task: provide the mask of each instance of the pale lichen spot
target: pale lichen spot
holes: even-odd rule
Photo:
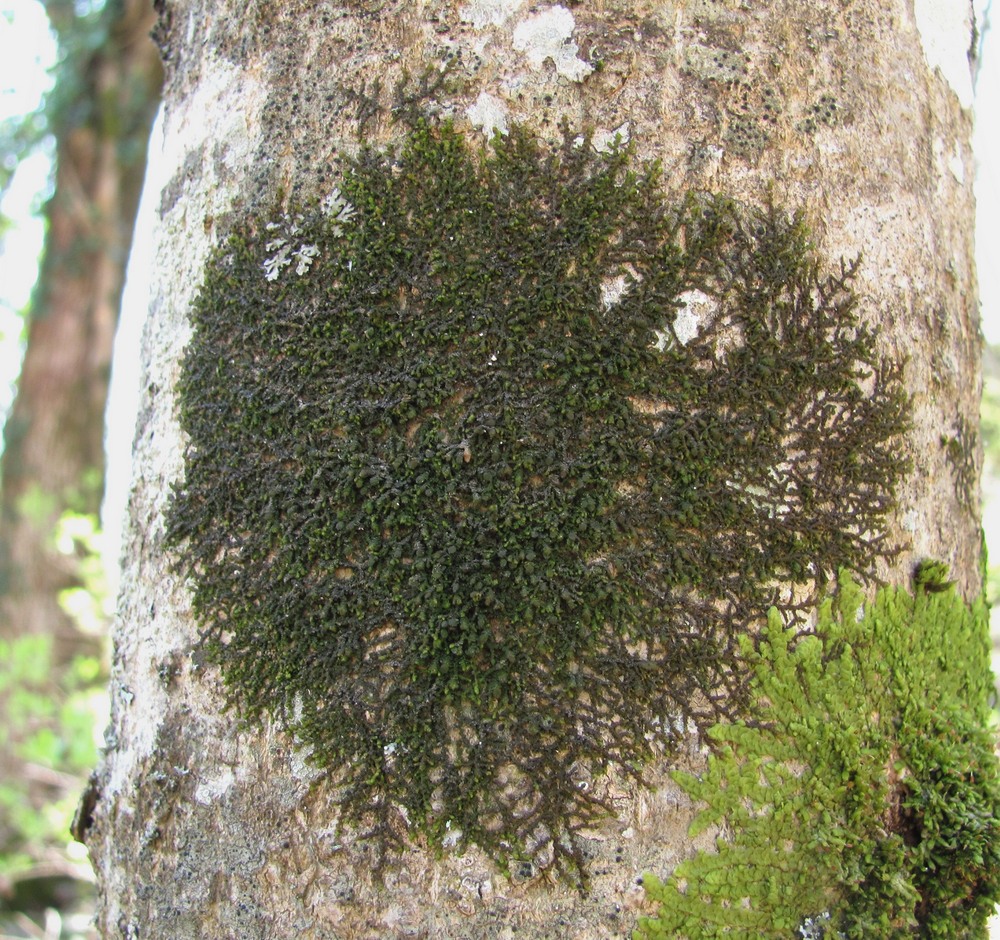
[[[575,25],[574,17],[568,9],[558,5],[529,16],[514,29],[513,44],[515,49],[525,54],[530,64],[540,68],[547,59],[552,59],[558,74],[572,81],[581,81],[593,71],[593,67],[578,57],[579,47],[571,38]]]
[[[289,755],[289,770],[294,780],[310,783],[320,777],[323,771],[310,760],[313,750],[312,746],[305,745],[296,737],[297,748]]]
[[[700,290],[691,290],[682,293],[678,298],[683,306],[677,312],[673,326],[676,337],[682,345],[686,345],[697,336],[704,324],[713,319],[717,311],[717,302]]]
[[[608,310],[619,303],[628,290],[630,285],[628,278],[624,275],[620,275],[613,278],[609,278],[601,283],[601,301],[603,309]]]
[[[446,832],[442,840],[442,846],[445,848],[452,848],[459,844],[463,836],[463,831],[459,828],[452,828],[452,824],[450,820],[446,824]]]
[[[610,153],[614,148],[628,143],[630,139],[630,123],[626,121],[618,127],[611,131],[599,130],[594,134],[592,144],[595,150],[600,153]]]
[[[474,104],[470,105],[465,111],[474,127],[481,128],[486,138],[492,138],[496,131],[505,136],[509,133],[508,109],[503,101],[486,91],[482,91]]]
[[[946,142],[938,137],[933,140],[933,149],[936,168],[938,175],[938,193],[944,196],[949,177],[961,186],[965,183],[965,167],[959,142],[955,141],[952,152],[948,154]]]
[[[275,251],[276,253],[264,261],[262,266],[265,273],[265,279],[269,281],[275,281],[283,268],[288,266],[291,262],[291,248],[285,240],[276,239],[267,243],[265,247],[269,251]]]
[[[300,240],[304,218],[301,214],[294,217],[285,214],[280,220],[267,223],[265,229],[271,236],[264,246],[266,251],[273,254],[263,260],[262,267],[266,281],[276,281],[284,269],[294,264],[295,273],[299,276],[306,275],[320,252],[318,245]],[[343,197],[336,187],[320,202],[320,211],[331,219],[331,231],[337,237],[343,234],[343,227],[352,220],[356,212],[354,206]]]
[[[395,928],[404,923],[406,916],[405,908],[398,904],[392,904],[385,912],[382,917],[382,921],[388,928]]]
[[[697,314],[689,307],[684,307],[676,315],[674,323],[674,332],[680,345],[686,345],[699,334],[700,323]]]
[[[482,29],[492,26],[500,26],[523,5],[523,0],[471,0],[473,1],[461,7],[459,13],[463,21],[470,23],[476,29]]]
[[[194,797],[195,801],[203,805],[209,805],[224,796],[231,788],[235,782],[235,776],[231,770],[225,769],[219,776],[202,781],[195,790]]]
[[[679,295],[678,300],[680,305],[677,311],[671,328],[654,329],[655,340],[652,345],[659,351],[664,351],[676,341],[683,347],[697,337],[703,325],[711,320],[717,312],[717,302],[700,290],[690,290]]]
[[[352,220],[356,213],[355,207],[344,198],[339,188],[335,187],[322,201],[320,205],[321,210],[324,214],[333,218],[333,233],[338,236],[342,234],[344,226]]]
[[[824,911],[818,915],[811,917],[807,917],[798,928],[799,935],[806,940],[818,940],[830,934],[832,918],[829,913]]]
[[[313,260],[319,253],[319,249],[317,245],[313,244],[304,244],[298,250],[294,252],[292,257],[296,260],[296,274],[301,276],[307,273],[312,264]]]

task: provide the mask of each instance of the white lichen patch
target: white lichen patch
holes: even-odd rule
[[[322,776],[323,771],[310,760],[313,750],[311,746],[303,746],[300,741],[296,741],[297,746],[289,756],[289,771],[295,780],[308,784]]]
[[[235,776],[231,770],[227,769],[218,776],[202,781],[195,790],[194,797],[195,801],[203,805],[209,805],[223,797],[232,787],[235,782]]]
[[[608,153],[615,147],[627,144],[630,139],[630,123],[626,121],[614,130],[598,130],[593,137],[592,146],[598,153]]]
[[[291,256],[296,262],[295,270],[297,275],[301,276],[308,272],[314,258],[318,256],[319,252],[318,246],[314,244],[302,244]]]
[[[672,335],[669,330],[654,329],[654,341],[652,345],[658,352],[662,352],[669,348],[672,343]]]
[[[699,290],[690,290],[678,296],[681,305],[675,316],[671,329],[654,330],[655,340],[653,344],[658,351],[662,351],[670,346],[674,338],[682,346],[686,345],[698,336],[703,324],[713,318],[717,309],[717,302]]]
[[[278,238],[268,242],[265,247],[267,251],[272,251],[276,253],[265,260],[262,266],[264,270],[266,280],[271,281],[276,280],[282,269],[291,263],[291,249],[286,240]]]
[[[823,912],[815,917],[807,917],[799,927],[798,930],[799,935],[806,940],[819,940],[829,935],[830,931],[830,926],[832,919],[829,912]]]
[[[506,105],[502,100],[487,92],[482,90],[475,103],[466,108],[466,114],[473,126],[481,129],[487,138],[492,138],[497,131],[502,135],[507,135],[509,131],[509,113]]]
[[[343,196],[339,188],[335,187],[321,202],[321,211],[328,216],[332,216],[334,224],[333,229],[335,235],[340,236],[343,231],[342,227],[351,221],[356,213],[355,207],[347,200]]]
[[[299,276],[307,274],[314,260],[319,254],[319,248],[316,244],[305,242],[300,238],[303,215],[297,215],[293,218],[285,214],[280,220],[268,223],[266,227],[270,239],[265,243],[265,251],[272,253],[261,263],[267,281],[276,281],[284,269],[294,264],[295,273]],[[323,214],[332,217],[331,230],[336,237],[342,235],[344,226],[348,224],[355,215],[355,209],[342,195],[336,187],[321,203],[320,207]]]
[[[971,108],[973,104],[973,90],[972,73],[968,56],[973,34],[972,5],[968,0],[914,0],[914,10],[917,27],[926,60],[930,68],[939,70],[954,92],[963,108]]]
[[[406,910],[401,904],[392,904],[382,915],[382,921],[388,928],[392,929],[400,927],[406,920]]]
[[[500,26],[522,6],[524,0],[474,0],[459,9],[459,14],[463,21],[470,23],[475,29],[484,29],[491,26]]]
[[[463,836],[463,831],[459,828],[452,828],[452,824],[449,820],[446,824],[446,832],[442,840],[442,846],[445,848],[453,848],[459,844]]]
[[[702,152],[702,158],[701,163],[703,173],[707,176],[714,176],[719,170],[725,152],[722,147],[715,145],[707,145]]]
[[[608,310],[619,303],[630,287],[629,279],[624,275],[620,275],[613,278],[609,278],[601,283],[601,301],[603,309]]]
[[[551,59],[558,74],[572,81],[581,81],[593,71],[593,67],[578,57],[579,47],[571,38],[576,23],[571,12],[560,4],[530,16],[514,29],[513,42],[515,50],[523,52],[531,65],[540,68],[547,59]]]
[[[940,196],[946,197],[952,183],[956,183],[960,186],[964,185],[965,179],[965,166],[959,141],[955,141],[951,153],[948,152],[946,142],[938,137],[933,140],[933,150],[936,170],[938,175],[937,191]]]
[[[293,257],[300,254],[305,245],[301,244],[297,247],[293,247],[293,241],[300,232],[301,215],[293,219],[286,215],[279,221],[268,223],[266,229],[272,236],[265,245],[265,251],[274,253],[269,257],[262,264],[266,280],[273,281],[277,279],[283,269],[291,265]]]
[[[957,183],[961,185],[965,183],[965,164],[959,142],[955,141],[953,152],[948,162],[948,167]]]
[[[698,316],[691,307],[684,307],[676,314],[673,326],[674,332],[680,345],[686,345],[698,335],[700,328],[700,321]]]

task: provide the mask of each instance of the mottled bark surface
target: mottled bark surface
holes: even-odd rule
[[[620,813],[589,834],[594,877],[586,895],[525,870],[506,877],[476,850],[441,857],[415,842],[378,886],[366,847],[339,824],[334,787],[311,770],[286,733],[241,729],[234,714],[221,712],[218,675],[191,653],[198,634],[185,585],[173,574],[161,540],[170,487],[184,471],[174,388],[189,328],[186,317],[209,251],[238,213],[273,204],[276,194],[324,194],[336,184],[337,157],[399,136],[392,111],[418,106],[486,131],[517,121],[555,142],[561,119],[599,135],[628,134],[642,157],[659,157],[668,189],[702,188],[803,211],[829,264],[864,254],[857,285],[866,316],[880,324],[886,353],[904,358],[915,415],[907,446],[914,463],[894,528],[905,549],[884,578],[904,584],[918,558],[947,560],[967,598],[979,591],[977,406],[979,338],[971,239],[971,117],[961,104],[966,90],[927,60],[934,51],[909,2],[743,4],[730,0],[678,3],[612,2],[532,7],[516,1],[241,4],[206,1],[161,3],[160,41],[167,60],[166,179],[160,202],[159,260],[144,347],[144,380],[112,688],[114,714],[98,800],[87,836],[104,894],[99,922],[106,937],[627,938],[645,901],[636,878],[649,869],[663,876],[694,847],[685,835],[692,809],[661,770],[659,788],[639,793],[612,777],[603,783]],[[959,24],[969,11],[957,2],[945,12]],[[436,88],[435,76],[447,66],[452,84]],[[702,754],[694,741],[685,758],[697,766]]]

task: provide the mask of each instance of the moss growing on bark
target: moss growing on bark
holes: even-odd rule
[[[229,694],[247,717],[281,717],[341,781],[345,819],[366,825],[381,847],[415,835],[439,845],[476,843],[500,859],[524,858],[583,873],[578,830],[611,811],[600,787],[582,783],[609,767],[639,778],[647,761],[675,749],[692,723],[703,729],[741,705],[746,688],[737,640],[756,629],[769,605],[796,623],[809,597],[844,564],[865,579],[891,550],[883,533],[904,466],[899,442],[908,414],[897,366],[880,360],[852,293],[853,265],[822,274],[801,220],[704,194],[665,196],[655,166],[638,165],[627,147],[602,155],[567,131],[564,146],[550,153],[519,129],[481,150],[451,126],[416,123],[397,154],[367,152],[347,167],[339,190],[318,206],[244,224],[212,259],[192,313],[194,332],[180,381],[181,423],[189,438],[185,478],[169,509],[169,540],[191,582],[205,648],[221,669]]]
[[[956,432],[952,435],[941,435],[940,442],[945,453],[953,478],[957,498],[961,506],[971,513],[975,513],[978,496],[979,475],[977,455],[980,445],[978,429],[970,424],[962,414],[956,420]]]
[[[800,636],[773,610],[758,648],[746,636],[740,641],[753,673],[754,706],[745,721],[718,724],[710,733],[719,748],[704,776],[675,775],[691,797],[705,805],[691,831],[721,826],[719,849],[682,862],[665,885],[651,875],[646,882],[650,896],[662,904],[659,916],[642,922],[636,940],[819,937],[873,940],[914,937],[949,939],[986,937],[986,921],[1000,897],[1000,780],[989,721],[990,670],[986,604],[966,605],[946,580],[946,568],[923,564],[914,594],[885,588],[864,608],[864,593],[845,575],[836,598],[823,602],[813,635]]]

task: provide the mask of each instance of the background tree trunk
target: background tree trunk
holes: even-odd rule
[[[82,683],[70,660],[87,653],[98,670],[104,637],[84,630],[61,606],[59,594],[70,588],[93,588],[85,579],[93,546],[77,541],[69,552],[57,543],[57,526],[67,512],[88,516],[97,527],[104,487],[104,419],[114,334],[137,206],[145,171],[149,130],[157,107],[162,73],[158,52],[148,35],[155,15],[143,0],[109,0],[99,12],[84,13],[78,4],[53,0],[43,3],[58,40],[57,82],[42,117],[55,142],[53,193],[45,209],[47,228],[41,268],[27,317],[25,353],[15,398],[6,422],[0,474],[0,637],[5,659],[0,701],[7,722],[0,746],[0,777],[4,782],[4,799],[0,814],[0,852],[6,865],[1,890],[5,910],[40,912],[47,907],[75,903],[78,890],[65,880],[88,874],[66,857],[67,832],[56,833],[59,803],[73,799],[86,780],[79,772],[88,761],[79,726],[70,728],[70,697]]]
[[[218,673],[191,652],[198,636],[186,584],[172,570],[162,539],[171,485],[182,478],[184,445],[176,423],[176,385],[191,305],[211,248],[244,212],[272,205],[277,195],[323,193],[336,184],[336,158],[400,137],[391,115],[415,88],[418,105],[452,117],[471,135],[518,121],[546,140],[559,140],[558,123],[631,136],[640,156],[660,159],[666,191],[705,189],[757,204],[801,209],[828,264],[864,255],[856,286],[867,319],[878,322],[885,353],[907,359],[905,380],[914,402],[906,449],[913,462],[893,525],[906,550],[879,571],[888,582],[907,583],[916,561],[927,556],[948,562],[966,599],[980,592],[977,418],[980,344],[972,247],[969,49],[972,13],[966,3],[859,0],[853,3],[605,2],[534,8],[515,0],[257,4],[178,0],[160,4],[159,38],[167,63],[165,155],[170,181],[161,192],[158,267],[143,353],[144,377],[112,685],[113,721],[93,811],[83,821],[103,892],[99,923],[107,937],[572,937],[581,940],[628,936],[645,899],[636,879],[645,871],[668,872],[695,844],[686,835],[692,808],[661,767],[651,792],[623,785],[613,797],[621,812],[593,836],[593,878],[586,894],[540,879],[507,879],[477,850],[438,858],[411,845],[378,888],[364,854],[338,826],[335,794],[278,726],[263,732],[241,728],[235,715],[222,711]],[[456,83],[436,88],[434,76],[447,66]],[[701,760],[694,742],[687,759]]]
[[[0,636],[39,634],[55,637],[64,657],[85,639],[59,604],[59,592],[80,585],[79,559],[58,551],[54,531],[64,512],[99,516],[104,482],[104,419],[113,343],[132,232],[146,165],[146,148],[159,97],[161,70],[156,49],[148,35],[155,17],[143,0],[111,0],[96,20],[84,26],[72,3],[51,2],[44,5],[58,34],[64,63],[50,119],[56,142],[54,192],[46,208],[48,228],[40,274],[31,305],[25,354],[16,395],[5,426],[0,510]]]

